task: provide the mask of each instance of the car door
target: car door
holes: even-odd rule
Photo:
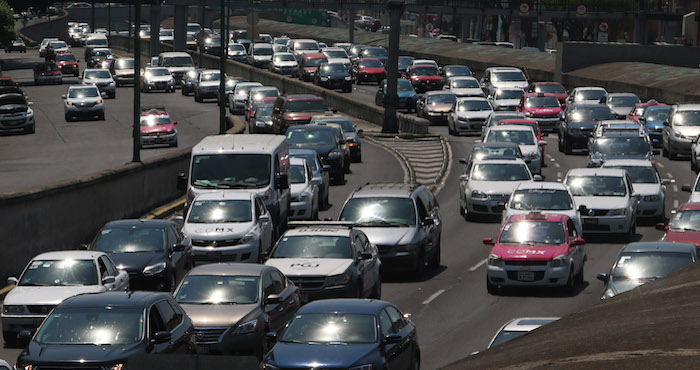
[[[278,331],[284,328],[287,323],[291,321],[300,306],[296,287],[289,283],[288,279],[277,269],[272,269],[271,274],[275,291],[279,291],[278,295],[280,295],[282,302],[277,309],[279,316],[276,324],[277,326],[274,330]]]
[[[152,342],[155,337],[156,333],[166,331],[166,326],[162,316],[157,308],[157,304],[154,304],[148,308],[148,336],[150,343],[149,349],[151,354],[169,353],[171,346],[170,342],[158,343]]]
[[[167,230],[166,228],[168,242],[170,259],[174,266],[176,279],[182,277],[186,272],[186,260],[184,257],[184,251],[176,251],[175,248],[180,242],[180,237],[179,239],[178,232],[171,226],[167,226]]]
[[[381,339],[380,340],[380,351],[381,355],[384,359],[385,367],[395,369],[407,369],[409,366],[402,366],[402,343],[385,343],[385,338],[391,334],[395,334],[391,319],[386,311],[383,308],[379,315]]]
[[[181,325],[185,314],[175,307],[175,302],[168,300],[161,300],[156,305],[158,311],[162,319],[166,331],[170,332],[172,337],[168,347],[166,348],[166,352],[171,353],[180,353],[184,354],[188,352],[188,344],[187,331],[190,329],[184,326],[186,325]]]
[[[264,252],[270,250],[274,241],[273,238],[274,227],[273,226],[270,213],[265,206],[261,198],[257,197],[256,196],[255,201],[256,215],[258,222],[260,230],[260,237]],[[267,220],[261,220],[259,216],[267,216]]]
[[[384,311],[386,311],[390,319],[392,327],[392,333],[399,334],[402,339],[400,343],[397,343],[398,347],[396,351],[399,366],[397,368],[410,369],[411,365],[414,345],[416,345],[412,336],[412,326],[408,324],[402,314],[393,306],[390,305],[385,307]]]
[[[128,290],[129,286],[129,280],[128,275],[125,271],[121,271],[117,270],[112,261],[105,255],[100,257],[106,268],[108,272],[108,276],[111,276],[115,278],[115,281],[113,290],[119,291],[123,291]]]
[[[567,219],[565,225],[566,230],[568,239],[569,250],[569,254],[577,270],[573,272],[576,274],[581,269],[583,261],[581,257],[583,254],[581,250],[582,247],[578,246],[574,242],[578,237],[575,225],[571,219]]]
[[[113,282],[108,283],[104,283],[105,279],[111,277],[107,268],[102,258],[98,258],[97,261],[99,274],[100,278],[100,283],[105,287],[103,288],[107,291],[111,291],[115,290],[116,285],[116,280]]]
[[[633,221],[634,220],[636,219],[636,214],[638,206],[639,200],[634,196],[635,194],[632,183],[631,179],[628,173],[626,173],[625,176],[625,180],[628,190],[629,195],[630,209]]]
[[[378,256],[378,252],[372,245],[364,233],[358,233],[356,242],[361,246],[361,253],[370,254],[373,256],[369,259],[364,259],[364,264],[365,262],[363,278],[367,291],[371,293],[371,289],[375,287],[376,284],[380,283],[380,262]]]
[[[270,295],[277,295],[282,292],[275,285],[275,283],[272,277],[272,270],[267,270],[263,272],[262,279],[262,297],[264,306],[263,309],[268,318],[269,325],[271,330],[279,330],[283,326],[284,320],[284,306],[282,302],[278,303],[268,303],[267,300]]]
[[[421,243],[422,244],[426,254],[426,259],[430,256],[432,256],[432,251],[435,246],[434,224],[429,221],[425,222],[426,219],[431,219],[430,215],[428,211],[427,206],[423,201],[419,195],[415,199],[416,206],[418,214],[418,223],[421,233],[422,238]]]

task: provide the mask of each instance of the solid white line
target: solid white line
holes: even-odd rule
[[[656,164],[659,168],[663,168],[666,167],[662,164],[664,163],[658,162]]]
[[[678,192],[679,188],[678,189],[678,185],[674,184],[673,186],[673,190],[674,192]]]
[[[423,305],[426,305],[433,301],[435,299],[445,291],[445,289],[441,289],[439,290],[429,297],[429,298],[422,302]]]
[[[673,208],[676,209],[677,209],[679,205],[679,201],[677,199],[673,201]]]
[[[672,175],[669,171],[667,174],[667,175],[669,179],[673,179],[674,178],[673,173]]]
[[[470,268],[469,269],[470,272],[472,272],[476,270],[481,266],[484,264],[489,260],[487,259],[483,259],[475,265]]]

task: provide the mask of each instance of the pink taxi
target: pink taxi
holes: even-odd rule
[[[551,132],[556,130],[560,121],[560,116],[562,109],[556,94],[544,93],[525,93],[517,106],[517,110],[523,113],[529,119],[536,120],[541,130]]]

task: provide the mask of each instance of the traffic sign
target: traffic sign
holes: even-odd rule
[[[609,27],[608,23],[604,21],[603,21],[599,23],[598,28],[600,32],[607,32]]]
[[[342,19],[343,19],[344,22],[348,23],[350,19],[350,18],[349,14],[344,14]]]
[[[426,23],[425,25],[425,29],[427,32],[431,32],[434,28],[434,24],[432,23]]]
[[[586,14],[587,10],[586,6],[584,4],[580,4],[577,8],[576,11],[578,15],[582,16]]]
[[[519,12],[522,14],[526,14],[529,12],[530,8],[529,4],[525,2],[522,2],[519,7]]]

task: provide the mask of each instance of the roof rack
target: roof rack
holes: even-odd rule
[[[320,221],[288,221],[288,228],[291,229],[305,227],[320,227],[318,226],[328,227],[345,228],[352,229],[355,223],[348,221],[324,221],[318,220]]]

